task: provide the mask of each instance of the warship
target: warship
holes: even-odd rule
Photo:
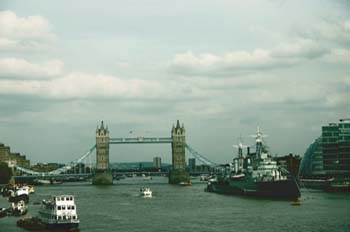
[[[276,161],[274,161],[268,151],[267,147],[263,138],[266,136],[258,129],[255,136],[256,148],[256,153],[249,153],[249,147],[244,145],[243,145],[240,140],[239,145],[233,145],[238,148],[238,157],[234,158],[232,163],[226,165],[221,168],[220,172],[208,180],[206,191],[225,194],[232,194],[268,198],[275,198],[297,200],[301,195],[300,190],[295,178],[285,169],[278,166]],[[243,148],[247,148],[247,154],[243,154]]]

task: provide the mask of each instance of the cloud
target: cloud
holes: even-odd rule
[[[311,27],[307,28],[300,25],[295,26],[293,31],[294,31],[297,37],[318,41],[327,42],[335,44],[339,46],[344,46],[348,48],[350,41],[350,20],[343,20],[331,18],[324,18],[318,21],[319,22]]]
[[[322,57],[322,61],[330,63],[339,64],[350,64],[350,50],[348,49],[333,49],[327,54],[326,54]]]
[[[317,58],[327,53],[327,50],[317,43],[311,40],[300,39],[288,44],[280,44],[275,48],[270,50],[262,49],[256,49],[252,52],[244,51],[236,51],[220,55],[208,53],[200,54],[197,55],[190,51],[182,54],[176,54],[170,64],[170,70],[176,73],[187,75],[232,75],[239,74],[261,70],[282,68],[289,67],[298,63],[303,60]]]
[[[124,79],[109,75],[99,74],[92,74],[80,72],[72,72],[59,78],[44,80],[0,80],[0,95],[27,95],[53,99],[83,99],[87,98],[92,99],[104,98],[123,99],[160,99],[164,100],[169,99],[177,99],[202,97],[206,95],[196,88],[188,85],[170,81],[164,82],[153,80],[131,79]]]
[[[4,50],[9,49],[20,49],[37,48],[43,46],[43,44],[48,43],[55,40],[56,36],[51,32],[51,26],[48,20],[41,16],[35,16],[21,17],[17,16],[14,12],[10,11],[0,11],[0,49]]]
[[[326,111],[333,110],[337,111],[346,110],[350,96],[350,82],[348,76],[339,76],[337,75],[330,79],[328,75],[321,76],[313,78],[310,75],[307,79],[299,80],[283,79],[278,82],[277,80],[274,85],[270,85],[267,83],[262,83],[258,89],[251,89],[245,90],[246,95],[250,97],[246,101],[248,104],[274,110],[281,111],[288,109],[292,110],[301,109],[308,111],[312,111],[312,109],[322,110]]]
[[[328,53],[328,49],[327,49],[319,43],[316,41],[308,39],[298,39],[292,43],[281,44],[272,50],[271,54],[275,59],[284,58],[291,58],[295,60],[308,59],[312,59],[320,57],[325,54]]]
[[[196,54],[190,51],[184,53],[176,54],[170,63],[169,70],[174,73],[182,75],[215,76],[228,76],[244,74],[260,71],[284,68],[301,63],[308,60],[319,60],[330,63],[348,63],[349,57],[350,31],[350,21],[340,19],[329,18],[320,20],[319,19],[317,24],[306,28],[300,25],[294,26],[292,35],[288,37],[289,42],[281,43],[270,49],[265,49],[257,48],[251,51],[233,51],[222,54],[206,53]]]
[[[180,54],[176,54],[172,61],[171,60],[170,69],[171,71],[178,74],[197,75],[228,75],[240,72],[248,71],[252,69],[268,68],[276,65],[277,60],[273,60],[271,56],[269,51],[265,50],[258,49],[250,53],[245,51],[239,51],[220,55],[208,53],[200,54],[195,54],[191,51],[184,53]]]
[[[11,58],[0,58],[0,79],[19,79],[23,80],[32,79],[44,79],[57,77],[57,76],[62,74],[63,70],[63,62],[59,60],[52,60],[45,62],[41,64],[35,64],[23,59]]]
[[[9,39],[5,38],[1,38],[0,36],[0,49],[11,49],[15,47],[18,43],[16,41]]]

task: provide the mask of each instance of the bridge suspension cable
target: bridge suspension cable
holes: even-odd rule
[[[84,160],[95,150],[96,146],[96,144],[95,144],[81,157],[73,161],[68,165],[66,165],[63,167],[52,171],[47,174],[59,174],[68,170],[80,163]]]
[[[38,172],[28,169],[18,166],[16,166],[16,169],[21,171],[22,172],[32,175],[42,175],[45,173],[39,172]]]
[[[84,160],[95,150],[96,146],[96,144],[95,144],[82,156],[79,158],[69,163],[69,164],[55,170],[48,172],[38,172],[28,169],[18,166],[15,168],[25,173],[32,175],[37,175],[41,176],[50,175],[58,175],[70,169],[80,163]]]
[[[206,158],[206,157],[202,155],[186,143],[185,146],[189,152],[193,155],[193,157],[197,159],[204,164],[211,166],[216,166],[218,165],[214,162]]]

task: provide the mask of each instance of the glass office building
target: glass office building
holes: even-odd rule
[[[312,144],[309,147],[306,151],[303,158],[299,173],[300,176],[310,176],[314,177],[316,176],[343,177],[350,175],[350,119],[340,119],[339,123],[331,123],[328,125],[322,127],[322,135]]]

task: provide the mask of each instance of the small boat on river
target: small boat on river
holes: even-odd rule
[[[180,182],[179,185],[182,186],[192,186],[192,182],[188,181],[190,182]]]
[[[28,203],[29,201],[29,193],[30,195],[29,187],[27,186],[21,186],[23,187],[18,187],[9,190],[10,195],[9,198],[9,202],[13,202],[16,203],[20,201],[25,201],[23,202]]]
[[[150,188],[141,188],[140,191],[141,196],[145,197],[146,198],[151,198],[152,196],[152,190],[151,192]]]
[[[11,214],[11,215],[16,216],[20,216],[25,215],[28,211],[27,207],[24,201],[22,199],[21,201],[15,202],[12,203]]]

